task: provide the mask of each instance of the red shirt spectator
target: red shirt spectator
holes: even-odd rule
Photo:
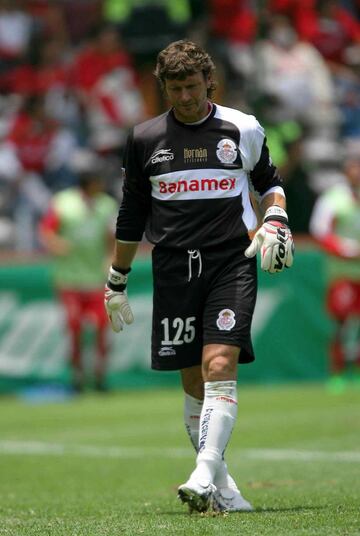
[[[210,30],[212,35],[218,38],[236,42],[249,43],[253,41],[256,35],[257,27],[257,18],[253,8],[248,0],[210,0]]]
[[[122,49],[116,31],[110,28],[103,28],[100,32],[96,39],[87,46],[79,55],[75,61],[73,69],[75,85],[80,89],[87,92],[92,89],[98,80],[104,75],[119,67],[123,66],[130,67],[131,63],[130,56],[126,51]]]
[[[353,43],[360,43],[360,22],[346,9],[341,4],[338,0],[314,1],[316,0],[271,0],[269,9],[274,11],[281,12],[290,16],[300,38],[310,42],[317,48],[325,59],[337,63],[341,63],[345,60],[343,56],[346,48]]]
[[[46,161],[51,143],[57,132],[57,124],[43,115],[42,106],[36,98],[30,99],[30,104],[27,111],[24,111],[18,114],[8,135],[7,141],[12,142],[16,149],[16,153],[25,171],[43,173],[46,166]]]

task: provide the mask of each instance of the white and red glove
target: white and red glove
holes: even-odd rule
[[[134,321],[134,317],[128,301],[126,290],[128,275],[131,269],[124,270],[111,266],[109,272],[108,281],[105,287],[105,295],[104,299],[105,307],[107,313],[113,330],[118,333],[123,330],[124,323],[130,324]]]
[[[255,235],[250,245],[245,251],[245,256],[249,258],[254,257],[260,250],[261,256],[261,266],[262,270],[272,273],[281,272],[286,267],[291,267],[293,263],[294,245],[292,235],[288,225],[288,219],[286,211],[279,206],[273,205],[266,210],[262,225]]]

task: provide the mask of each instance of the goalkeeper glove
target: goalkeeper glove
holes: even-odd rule
[[[105,287],[105,296],[104,300],[105,306],[113,331],[118,332],[122,331],[124,323],[130,324],[134,321],[134,317],[128,301],[126,290],[127,280],[130,269],[124,270],[111,266],[109,272],[108,281]]]
[[[281,272],[286,267],[290,267],[293,263],[294,245],[291,232],[287,224],[288,220],[286,211],[275,205],[270,207],[266,210],[262,225],[255,235],[250,245],[245,251],[245,256],[249,258],[254,257],[259,250],[261,253],[261,268],[265,271],[272,273]]]

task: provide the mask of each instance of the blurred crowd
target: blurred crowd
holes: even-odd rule
[[[360,146],[360,0],[5,0],[0,0],[0,249],[34,253],[40,249],[36,226],[47,211],[52,194],[78,183],[78,177],[96,157],[108,191],[117,201],[121,199],[121,165],[124,142],[130,126],[165,110],[153,73],[157,52],[171,41],[188,37],[205,46],[213,56],[218,68],[218,85],[216,101],[255,114],[265,128],[272,157],[285,180],[292,231],[308,234],[310,217],[315,201],[324,190],[343,180],[342,157],[346,145]]]

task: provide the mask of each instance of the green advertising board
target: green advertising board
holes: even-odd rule
[[[324,297],[323,254],[314,250],[297,251],[294,267],[280,274],[271,275],[259,271],[259,292],[253,324],[253,339],[257,357],[254,363],[239,367],[239,382],[268,383],[291,381],[317,381],[326,378],[328,362],[328,345],[332,324],[324,308]],[[29,264],[8,264],[0,267],[0,389],[8,391],[24,383],[37,382],[58,382],[66,384],[69,378],[68,355],[69,344],[64,324],[63,313],[54,293],[51,281],[51,264],[45,261]],[[152,280],[150,257],[140,257],[134,264],[129,285],[129,295],[136,321],[119,335],[109,331],[110,353],[108,382],[113,387],[137,387],[178,384],[178,374],[171,372],[163,373],[150,370],[150,345],[152,302]],[[93,358],[92,332],[90,326],[85,328],[84,341],[84,360],[90,370]]]

